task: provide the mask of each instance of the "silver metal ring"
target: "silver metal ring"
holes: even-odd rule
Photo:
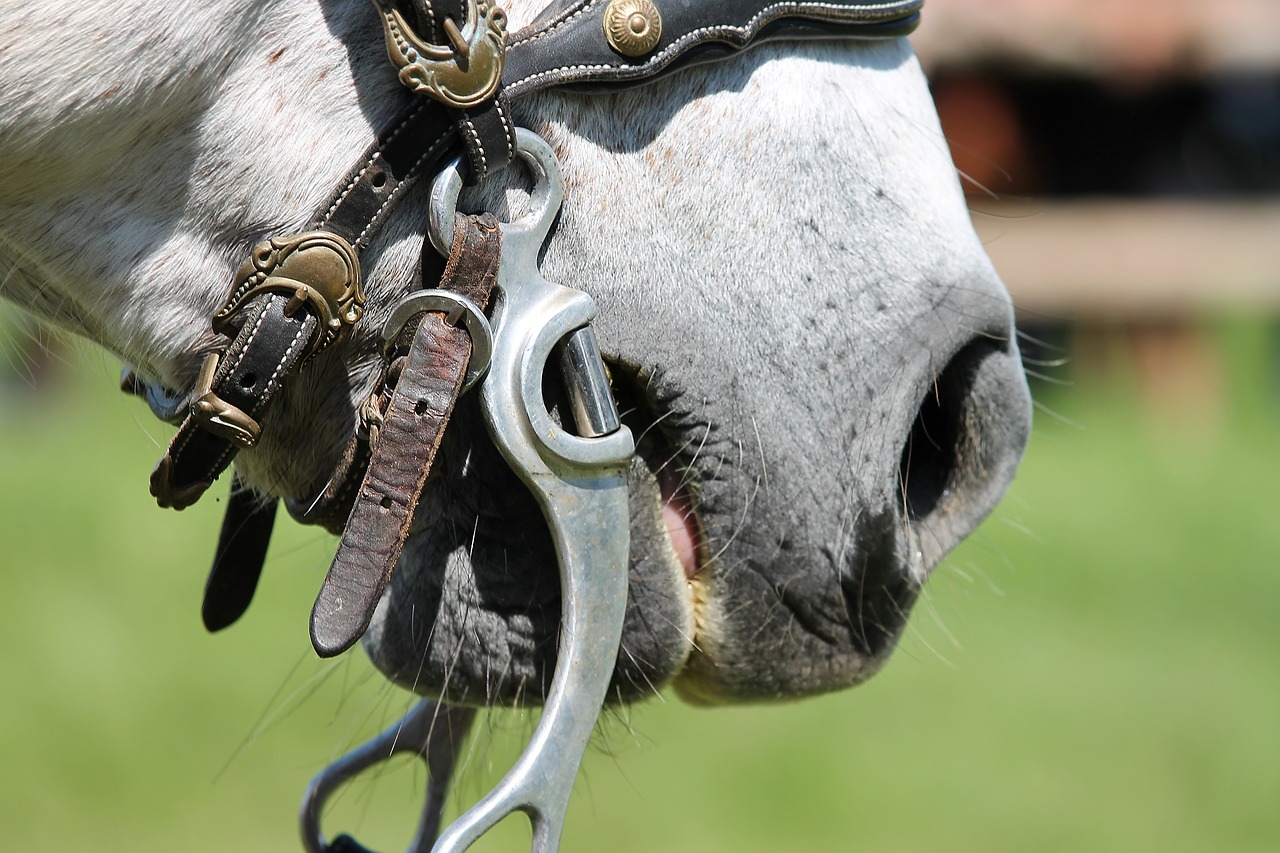
[[[396,303],[382,330],[384,351],[400,333],[408,321],[414,316],[425,311],[438,311],[446,314],[446,322],[455,327],[459,320],[463,320],[465,328],[472,340],[472,351],[462,392],[469,390],[483,375],[487,369],[493,353],[493,333],[488,319],[476,304],[464,296],[448,290],[429,289],[412,292]]]
[[[518,220],[503,224],[504,238],[513,231],[539,229],[538,246],[544,241],[549,225],[560,205],[563,189],[560,166],[554,151],[546,141],[529,129],[518,127],[516,133],[517,146],[514,153],[524,162],[535,183],[530,195],[530,210]],[[449,257],[454,234],[454,223],[466,171],[465,159],[460,155],[445,166],[433,181],[430,193],[428,209],[428,235],[432,244],[442,256]]]

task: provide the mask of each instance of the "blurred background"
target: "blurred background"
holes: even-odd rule
[[[608,718],[577,782],[565,850],[1272,851],[1280,849],[1280,157],[1280,3],[1257,0],[930,0],[916,42],[981,233],[1018,306],[1038,413],[1030,449],[1012,490],[993,518],[935,573],[894,662],[864,688],[782,707],[704,711],[661,699]],[[119,365],[96,350],[54,339],[7,309],[0,316],[0,577],[0,849],[51,851],[297,851],[294,809],[309,776],[406,710],[410,697],[381,683],[359,653],[322,663],[309,652],[308,609],[336,542],[318,531],[281,524],[258,598],[241,625],[215,638],[203,633],[197,610],[222,506],[212,499],[179,514],[154,508],[145,480],[170,432],[114,389]],[[403,848],[414,822],[424,772],[407,761],[349,788],[326,826],[350,831],[384,853]],[[535,720],[498,711],[484,718],[464,760],[459,800],[474,801],[509,765]],[[520,850],[528,828],[515,821],[477,850]]]

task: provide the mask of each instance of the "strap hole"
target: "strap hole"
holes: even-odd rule
[[[241,376],[238,381],[242,389],[247,390],[252,389],[256,383],[257,379],[256,373],[252,372],[248,372]]]
[[[381,500],[380,504],[383,509],[389,509],[392,507],[393,501],[392,497],[389,495],[384,495]]]
[[[421,416],[425,414],[429,407],[428,401],[424,399],[417,400],[414,410],[416,415]]]
[[[377,171],[372,174],[371,179],[371,185],[376,189],[382,189],[387,184],[388,178],[385,172]]]

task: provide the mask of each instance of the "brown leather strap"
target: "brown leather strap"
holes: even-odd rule
[[[350,438],[331,476],[318,491],[314,491],[308,499],[285,499],[285,506],[291,517],[298,523],[319,526],[337,536],[341,535],[352,509],[370,459],[369,435],[362,428],[358,428]]]
[[[412,337],[407,354],[395,357],[387,371],[387,385],[395,384],[373,446],[371,460],[344,531],[340,546],[312,610],[311,637],[318,655],[328,657],[344,652],[364,633],[395,566],[408,533],[411,518],[452,410],[461,390],[473,344],[465,329],[448,325],[442,313],[429,310],[409,322],[399,341]],[[500,229],[491,215],[457,217],[451,254],[439,287],[462,294],[483,309],[497,276],[500,259]]]

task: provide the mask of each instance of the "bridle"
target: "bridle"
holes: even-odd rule
[[[333,474],[314,494],[285,502],[295,520],[324,526],[343,538],[312,610],[311,637],[318,655],[345,652],[365,631],[395,567],[440,440],[459,395],[477,384],[489,436],[535,497],[550,528],[560,564],[562,619],[559,655],[542,717],[523,756],[498,786],[445,831],[432,850],[463,850],[514,809],[533,819],[535,851],[556,850],[572,783],[605,696],[620,641],[627,590],[629,527],[625,466],[635,451],[631,435],[619,417],[590,323],[597,309],[585,292],[543,280],[537,262],[565,192],[555,152],[534,133],[514,126],[510,103],[526,95],[556,87],[587,91],[642,84],[693,64],[722,58],[768,40],[897,38],[915,29],[922,0],[804,2],[639,0],[556,0],[520,32],[507,33],[505,14],[490,0],[374,0],[399,79],[416,95],[369,147],[302,233],[269,238],[252,249],[211,321],[227,346],[207,356],[194,390],[182,395],[128,377],[124,387],[145,397],[158,416],[182,422],[150,481],[159,505],[181,509],[197,501],[242,449],[253,447],[271,424],[271,405],[281,388],[327,349],[343,346],[365,314],[361,256],[397,205],[425,175],[439,175],[431,189],[423,282],[439,278],[438,286],[401,293],[383,330],[382,371]],[[431,848],[455,749],[473,713],[425,699],[402,722],[315,778],[303,806],[303,841],[312,852],[363,849],[346,835],[327,843],[317,828],[322,802],[339,782],[397,751],[413,750],[428,760],[432,783],[414,851]],[[234,622],[248,607],[261,571],[277,508],[234,480],[202,608],[206,627],[215,631]],[[514,222],[456,212],[462,185],[482,183],[517,157],[534,177],[530,212]],[[543,394],[546,365],[558,364],[565,403],[558,417]]]

